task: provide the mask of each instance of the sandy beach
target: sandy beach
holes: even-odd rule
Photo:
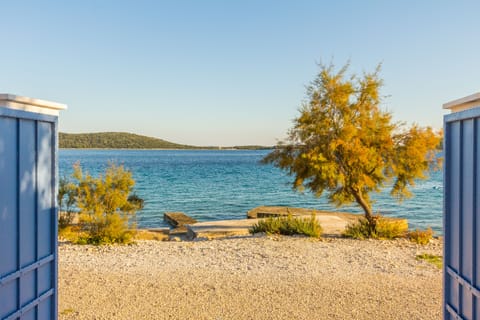
[[[441,319],[442,271],[426,261],[418,261],[415,256],[423,253],[442,254],[442,242],[434,239],[427,247],[411,243],[406,240],[382,241],[369,240],[364,241],[336,238],[317,240],[300,237],[268,236],[257,236],[207,241],[164,242],[160,241],[139,241],[136,245],[98,247],[61,244],[59,248],[59,319],[271,319]]]

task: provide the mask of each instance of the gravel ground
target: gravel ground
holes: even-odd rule
[[[442,254],[442,245],[438,239],[426,246],[415,245],[405,240],[386,241],[338,239],[313,240],[299,237],[257,237],[251,237],[192,242],[139,241],[136,245],[98,247],[61,244],[59,248],[59,319],[323,319],[441,319],[442,271],[425,261],[416,261],[416,255],[423,253]]]

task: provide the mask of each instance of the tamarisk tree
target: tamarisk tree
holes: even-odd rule
[[[326,191],[330,202],[338,206],[355,202],[361,207],[370,226],[374,227],[376,222],[370,194],[379,191],[386,186],[391,186],[391,195],[401,200],[412,195],[408,187],[415,184],[415,179],[426,179],[429,171],[441,165],[435,151],[442,137],[429,127],[423,128],[416,125],[407,128],[401,123],[392,122],[392,114],[380,108],[382,98],[379,93],[383,81],[379,78],[380,66],[372,73],[365,73],[361,76],[347,76],[348,63],[336,73],[333,65],[325,66],[321,64],[319,73],[307,88],[307,98],[301,107],[299,116],[295,120],[286,142],[279,143],[275,149],[263,159],[263,163],[270,163],[287,171],[293,178],[293,189],[309,189],[319,197]]]

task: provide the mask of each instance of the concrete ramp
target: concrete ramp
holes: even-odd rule
[[[243,219],[241,220],[230,220],[203,222],[186,225],[188,239],[211,239],[227,237],[242,236],[250,236],[249,229],[261,219]],[[351,217],[350,219],[332,214],[333,215],[324,215],[326,214],[316,216],[317,221],[321,224],[324,236],[340,236],[344,230],[347,224],[351,222]],[[302,216],[302,218],[309,219],[311,216]]]
[[[174,228],[169,231],[169,237],[179,237],[181,238],[187,236],[187,231],[186,224],[194,224],[198,221],[194,219],[181,212],[165,212],[164,215],[164,220],[168,223]]]
[[[198,239],[196,238],[209,239],[237,236],[246,236],[250,234],[249,229],[259,220],[255,219],[244,219],[240,220],[227,220],[215,221],[203,222],[187,225],[187,237],[190,239]]]

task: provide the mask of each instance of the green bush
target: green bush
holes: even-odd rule
[[[346,227],[343,234],[346,237],[356,239],[362,239],[369,238],[371,233],[370,232],[370,225],[367,220],[363,218],[359,218],[358,222],[349,224]]]
[[[60,199],[66,196],[68,200],[72,194],[74,201],[71,206],[75,205],[78,209],[79,224],[74,228],[69,228],[62,233],[66,238],[75,243],[84,244],[101,244],[128,243],[132,241],[136,229],[135,218],[135,212],[143,207],[143,200],[136,195],[131,193],[135,182],[130,171],[126,170],[121,166],[110,164],[105,173],[96,178],[82,172],[80,165],[76,163],[74,167],[74,171],[72,175],[74,182],[63,182],[63,191]],[[67,219],[58,221],[62,226],[61,230],[69,226],[72,222],[67,215]],[[59,189],[62,189],[62,184]]]
[[[425,230],[422,230],[416,229],[407,233],[407,237],[409,240],[418,244],[422,244],[424,245],[428,244],[433,237],[434,232],[433,231],[430,227]]]
[[[74,212],[74,208],[76,201],[76,197],[77,187],[65,176],[59,179],[59,184],[58,193],[57,197],[59,210],[59,230],[63,229],[71,225],[74,219],[76,212]]]
[[[88,244],[96,244],[94,245],[120,243],[124,244],[132,241],[135,232],[133,228],[129,228],[129,220],[127,215],[121,215],[118,213],[113,213],[100,216],[87,214],[81,214],[80,217],[81,224],[82,229],[87,230],[87,232],[85,236],[79,238],[79,242],[84,242]]]
[[[430,254],[424,253],[426,254],[421,254],[416,256],[416,259],[419,260],[423,260],[432,264],[436,266],[437,268],[442,269],[443,265],[443,260],[442,256]]]
[[[406,220],[395,220],[387,219],[380,217],[377,221],[375,228],[376,234],[379,239],[394,239],[404,237],[408,230],[408,224]]]
[[[308,219],[300,217],[293,217],[289,215],[285,217],[270,217],[266,219],[259,220],[257,224],[253,225],[250,231],[252,234],[260,232],[264,232],[268,234],[275,234],[290,235],[299,234],[318,238],[322,235],[322,230],[321,226],[317,221],[314,214]]]
[[[369,238],[378,239],[393,239],[403,237],[406,233],[408,228],[408,224],[403,220],[394,220],[386,219],[380,216],[375,216],[375,223],[373,226],[364,218],[359,218],[357,222],[347,225],[347,226],[343,234],[346,237],[357,239],[365,239]]]

